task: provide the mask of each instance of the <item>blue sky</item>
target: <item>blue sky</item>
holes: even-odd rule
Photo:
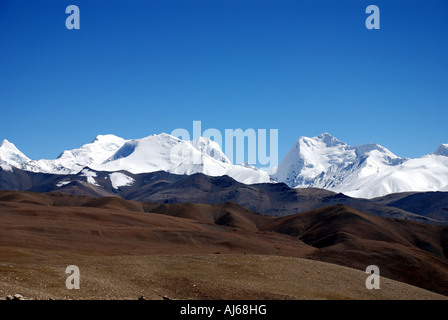
[[[30,158],[55,158],[62,150],[75,148],[94,139],[95,135],[110,133],[129,139],[184,128],[191,131],[193,120],[202,120],[202,129],[278,129],[280,161],[299,136],[314,136],[326,131],[351,145],[378,143],[400,156],[417,157],[434,151],[440,143],[448,143],[448,20],[448,2],[441,0],[402,1],[394,0],[289,1],[285,0],[161,0],[155,1],[95,0],[44,0],[40,1],[0,0],[0,139],[7,138]],[[381,30],[367,30],[365,9],[371,3],[381,9]],[[66,7],[72,4],[79,6],[81,27],[78,31],[65,29]]]

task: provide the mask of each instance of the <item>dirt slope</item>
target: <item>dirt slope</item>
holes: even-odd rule
[[[11,250],[36,250],[61,254],[77,255],[80,260],[97,258],[111,259],[115,256],[141,256],[150,259],[147,255],[203,255],[224,254],[280,256],[318,260],[357,269],[363,272],[368,265],[378,265],[382,276],[443,294],[448,295],[448,261],[446,257],[448,244],[448,228],[395,219],[382,218],[370,215],[343,205],[330,206],[291,216],[279,218],[260,215],[234,203],[216,204],[156,204],[127,201],[116,197],[100,198],[73,196],[61,194],[44,194],[25,192],[4,192],[0,193],[0,248]],[[116,262],[119,267],[123,258],[117,258]],[[2,259],[3,263],[14,262]]]

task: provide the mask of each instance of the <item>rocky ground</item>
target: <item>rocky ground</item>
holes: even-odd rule
[[[380,281],[380,289],[367,289],[365,285],[367,274],[361,271],[328,263],[299,258],[261,255],[226,254],[118,256],[102,256],[77,253],[2,248],[0,267],[0,297],[12,299],[15,294],[20,294],[25,299],[76,299],[92,299],[103,300],[126,299],[193,299],[331,299],[432,299],[448,299],[444,296],[416,287],[382,277]],[[65,283],[67,275],[64,268],[74,264],[80,268],[80,289],[67,290]]]

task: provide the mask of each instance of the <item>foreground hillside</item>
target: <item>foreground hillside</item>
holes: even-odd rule
[[[185,274],[196,270],[183,270],[181,255],[205,256],[204,268],[213,268],[215,257],[238,256],[234,263],[253,255],[263,255],[278,262],[278,268],[288,262],[279,262],[280,257],[291,257],[331,263],[343,272],[342,266],[359,270],[365,282],[365,268],[369,265],[378,265],[382,276],[448,296],[448,227],[431,225],[396,219],[375,217],[344,205],[335,205],[285,217],[272,217],[260,215],[235,203],[215,204],[164,204],[127,201],[117,197],[101,198],[74,196],[62,194],[1,191],[0,196],[0,248],[2,252],[2,273],[3,288],[26,287],[22,282],[18,283],[12,275],[27,271],[37,278],[42,277],[41,270],[50,277],[42,282],[41,295],[46,292],[45,286],[56,274],[52,266],[43,266],[50,264],[83,264],[87,266],[92,261],[96,261],[98,268],[104,263],[107,274],[130,269],[127,264],[135,260],[135,268],[139,268],[144,261],[150,261],[161,255],[173,260],[172,268],[185,275],[183,279],[188,283],[191,277]],[[354,297],[356,290],[351,287],[342,293],[334,288],[333,297]],[[263,273],[273,268],[273,262],[259,272]],[[24,274],[16,277],[29,282],[29,275]],[[332,277],[339,278],[339,271],[332,270]],[[294,274],[293,268],[284,274]],[[363,281],[360,290],[366,289]],[[297,298],[297,294],[287,293]],[[310,265],[310,271],[315,269]]]
[[[0,297],[20,292],[25,298],[46,299],[137,299],[143,296],[147,299],[235,299],[239,300],[274,299],[406,299],[433,300],[448,299],[447,297],[410,285],[385,278],[381,278],[381,290],[368,290],[365,286],[366,274],[361,271],[336,265],[306,259],[265,255],[220,254],[119,256],[90,255],[75,253],[33,250],[14,250],[2,248],[0,252],[1,256],[7,258],[0,263]],[[80,290],[69,290],[65,288],[65,266],[75,263],[80,269],[81,275]]]

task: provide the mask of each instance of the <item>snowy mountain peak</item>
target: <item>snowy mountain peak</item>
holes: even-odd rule
[[[79,148],[71,150],[67,150],[61,153],[61,154],[57,159],[68,161],[71,163],[65,163],[69,166],[76,164],[82,166],[87,166],[93,163],[101,163],[105,161],[120,148],[121,148],[126,141],[122,138],[112,135],[98,135],[91,143],[83,145]]]
[[[340,145],[345,145],[347,144],[337,139],[330,134],[326,132],[323,133],[313,138],[307,138],[316,140],[321,141],[325,144],[326,147],[330,147]]]
[[[122,138],[112,134],[107,134],[103,135],[97,135],[93,141],[91,142],[92,144],[95,143],[123,143],[125,140]]]
[[[159,134],[154,134],[150,136],[158,136],[168,138],[172,139],[171,138],[179,139],[177,138],[176,138],[169,134],[163,132]]]
[[[30,161],[30,159],[23,154],[14,144],[5,139],[4,139],[0,145],[0,162],[1,162],[17,167],[19,167],[25,163]]]
[[[206,154],[212,158],[213,158],[223,163],[230,164],[231,164],[230,160],[226,157],[218,143],[206,137],[201,136],[196,139],[192,141],[191,142],[194,147],[201,152]]]
[[[448,158],[448,144],[441,144],[438,148],[433,154],[436,155],[447,156]]]
[[[19,151],[20,152],[14,144],[10,142],[6,139],[5,139],[1,142],[0,147],[3,150],[7,150],[15,152]]]
[[[398,157],[382,146],[378,144],[367,144],[359,146],[350,146],[327,133],[324,133],[318,136],[310,138],[305,137],[301,137],[285,157],[278,167],[276,172],[271,176],[274,180],[285,183],[291,187],[315,187],[344,192],[356,181],[374,175],[391,167],[399,165],[407,160]]]
[[[241,182],[246,183],[270,182],[269,174],[241,166],[233,165],[226,157],[220,148],[219,144],[207,138],[201,137],[193,141],[184,141],[165,133],[156,135],[152,135],[141,139],[129,140],[106,161],[102,164],[90,166],[94,169],[100,171],[117,171],[124,170],[135,174],[139,173],[159,171],[160,170],[178,174],[187,174],[202,173],[212,176],[217,176],[228,175]]]
[[[276,172],[270,176],[278,182],[283,182],[292,187],[312,187],[321,188],[343,193],[350,196],[370,198],[398,192],[417,191],[427,191],[448,190],[448,144],[442,144],[433,154],[414,159],[400,158],[384,147],[378,144],[366,144],[358,146],[350,146],[326,133],[312,138],[301,137],[285,157],[278,167]]]
[[[292,187],[307,187],[313,184],[314,179],[323,173],[329,171],[331,167],[344,167],[355,161],[356,155],[354,149],[346,144],[327,133],[322,134],[312,138],[306,137],[300,137],[281,162],[272,177],[276,181],[285,183]]]
[[[156,152],[161,151],[166,157],[166,154],[162,151],[164,146],[168,147],[173,145],[179,142],[180,140],[170,135],[162,133],[157,135],[151,135],[144,138],[138,139],[134,139],[126,141],[111,157],[103,163],[106,164],[122,159],[134,159],[137,161],[148,163],[154,163],[154,158],[158,156]]]
[[[354,147],[357,156],[366,156],[371,155],[375,152],[379,153],[392,159],[394,159],[399,158],[389,150],[386,148],[380,145],[375,143],[370,143],[372,144],[366,144]]]

